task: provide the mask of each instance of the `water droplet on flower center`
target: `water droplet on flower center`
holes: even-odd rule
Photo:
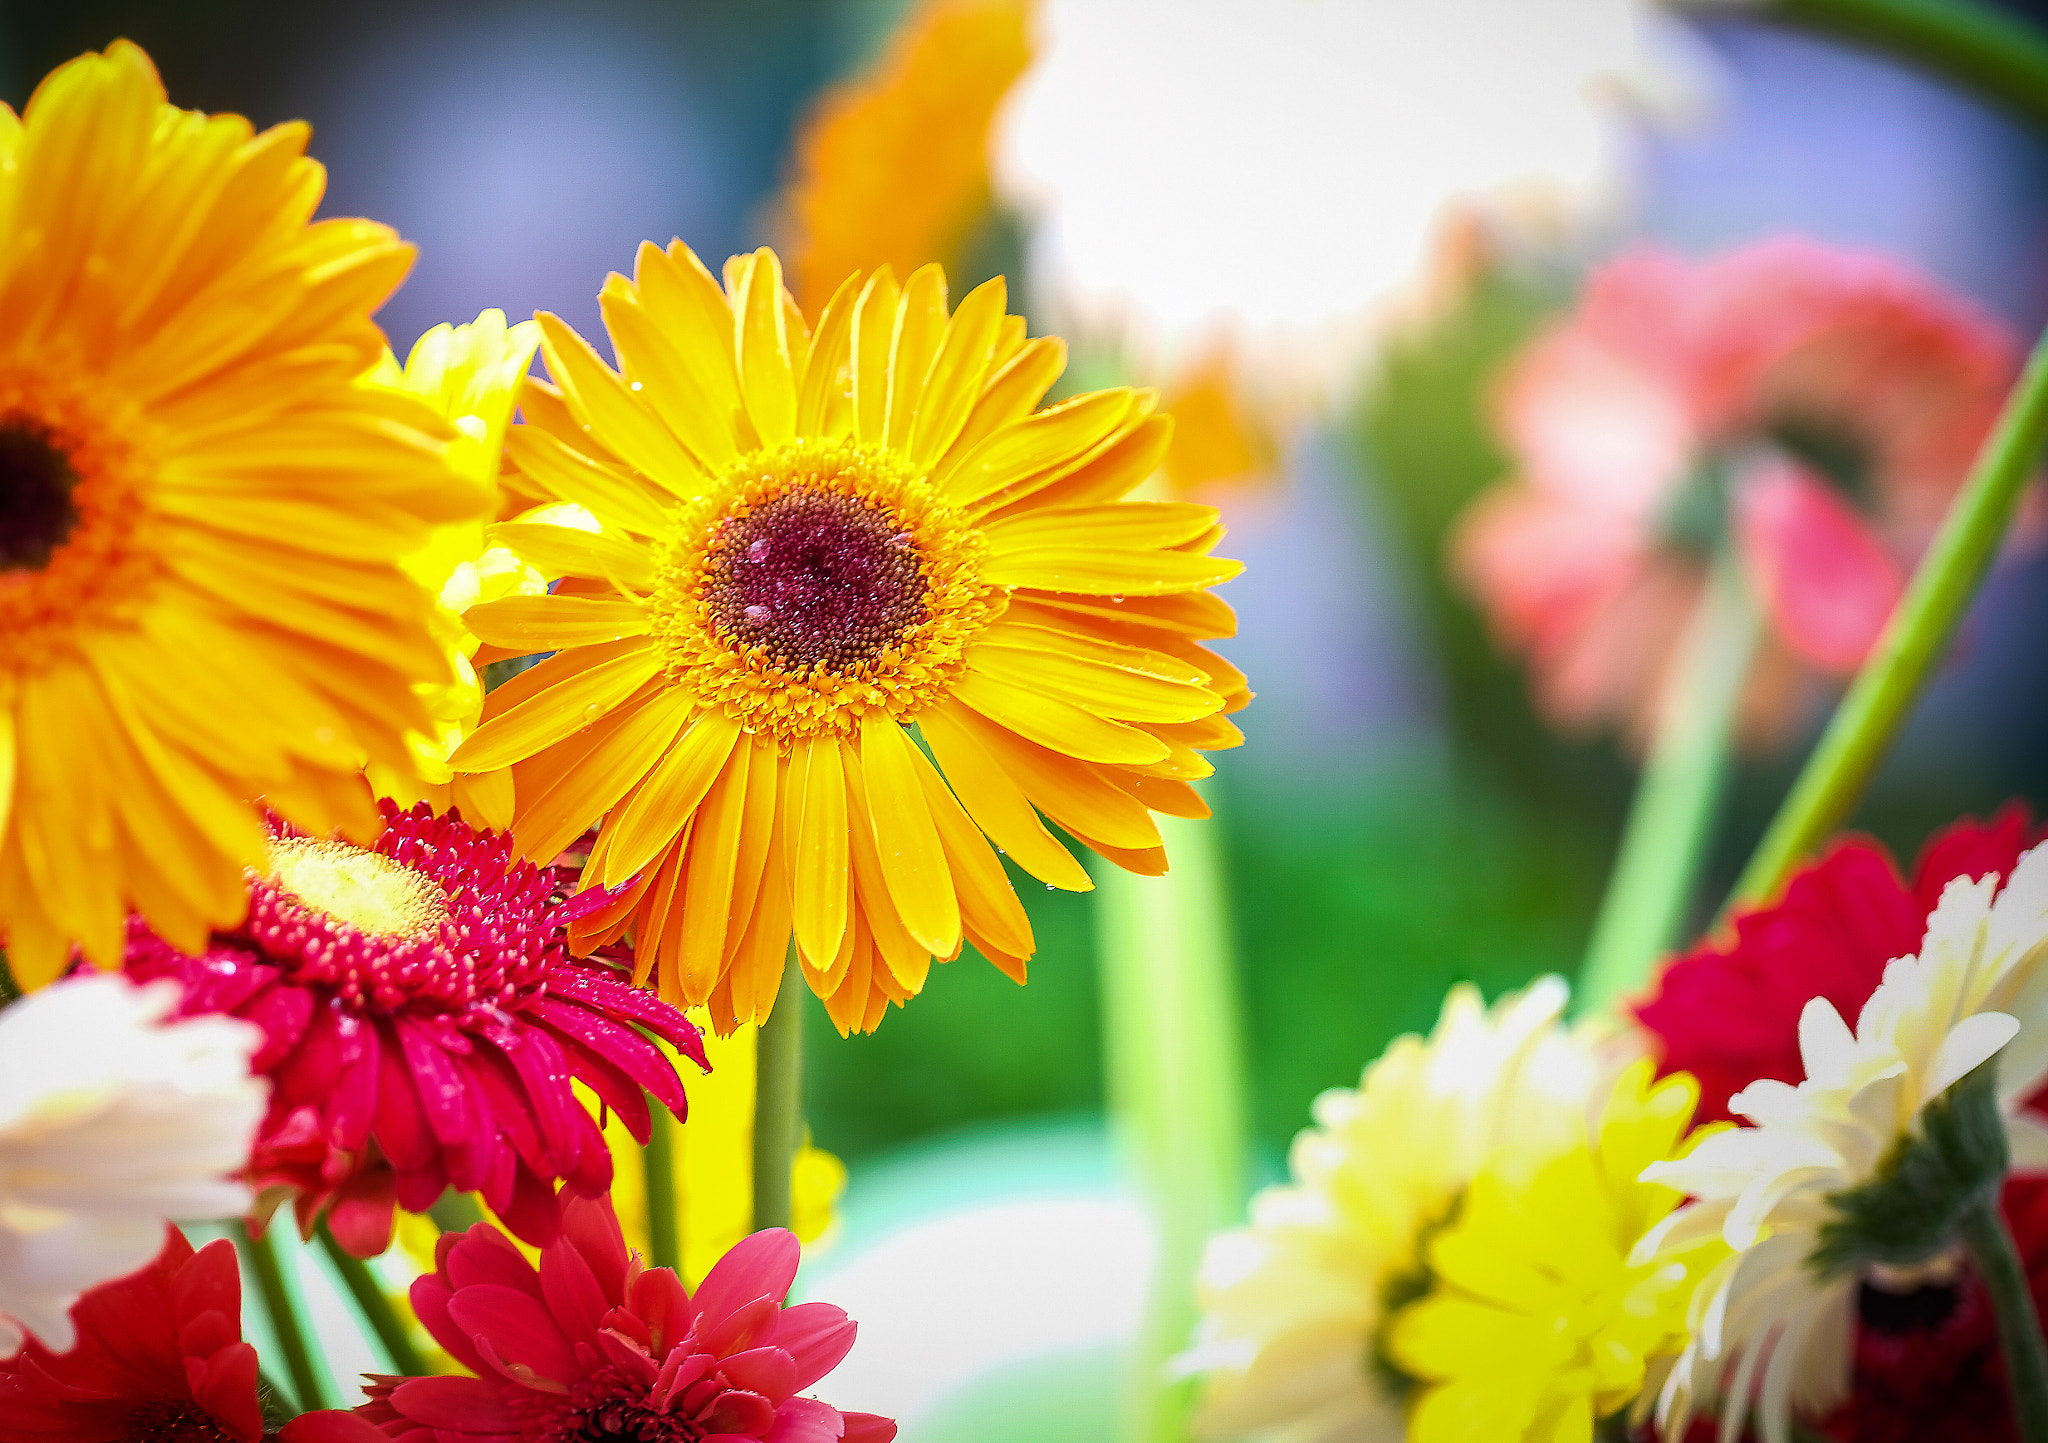
[[[829,671],[845,671],[899,640],[925,618],[923,566],[913,538],[888,508],[833,490],[798,486],[723,522],[704,574],[704,595],[714,629],[739,648],[762,647],[777,666],[800,673],[822,664]]]
[[[0,571],[42,569],[70,536],[80,517],[73,495],[79,479],[61,439],[31,417],[15,414],[0,419]]]
[[[273,883],[305,905],[373,937],[418,937],[432,934],[449,916],[446,897],[436,881],[387,857],[343,842],[281,836],[271,844],[270,869]]]

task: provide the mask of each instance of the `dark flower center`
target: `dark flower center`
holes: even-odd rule
[[[1963,1297],[1962,1279],[1930,1283],[1902,1291],[1888,1289],[1867,1280],[1859,1284],[1858,1313],[1862,1325],[1871,1331],[1889,1336],[1935,1331],[1955,1314]]]
[[[193,1403],[182,1400],[159,1400],[145,1405],[130,1417],[125,1443],[234,1443],[233,1437],[210,1415]]]
[[[1874,456],[1865,440],[1838,422],[1792,411],[1776,417],[1768,427],[1769,438],[1785,455],[1828,482],[1850,500],[1866,508],[1874,505],[1873,486]]]
[[[835,491],[798,487],[723,523],[705,577],[705,596],[714,628],[739,648],[762,647],[778,667],[797,673],[847,670],[896,642],[926,617],[920,558],[911,538],[887,509]]]
[[[67,540],[80,518],[73,494],[79,479],[59,438],[36,420],[18,414],[0,418],[0,570],[39,570],[48,564],[53,553]]]

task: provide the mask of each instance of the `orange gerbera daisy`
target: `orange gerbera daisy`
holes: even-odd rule
[[[795,142],[794,179],[786,194],[792,288],[805,306],[817,306],[848,273],[888,263],[904,274],[924,263],[954,261],[990,207],[989,139],[996,110],[1031,60],[1031,0],[924,0],[907,15],[880,58],[859,77],[824,92]]]
[[[412,252],[387,228],[351,218],[309,223],[325,184],[299,123],[255,134],[246,120],[173,109],[146,54],[123,41],[60,67],[41,84],[20,117],[0,105],[0,932],[20,980],[34,986],[59,973],[75,942],[94,963],[117,967],[130,906],[176,946],[199,951],[212,927],[233,926],[246,910],[245,867],[262,864],[268,844],[254,795],[307,831],[375,834],[378,819],[358,772],[365,758],[409,767],[404,734],[430,726],[411,683],[448,675],[428,625],[430,600],[395,564],[437,525],[478,513],[486,495],[444,464],[446,424],[414,398],[356,383],[385,347],[370,314],[405,274]]]
[[[545,858],[604,817],[585,880],[630,888],[571,932],[585,948],[634,932],[640,972],[726,1029],[769,1013],[792,935],[809,981],[842,1030],[870,1029],[966,940],[1021,982],[1034,942],[991,842],[1050,885],[1085,890],[1089,877],[1039,821],[1038,810],[1115,863],[1154,875],[1166,866],[1152,812],[1207,815],[1188,782],[1212,771],[1199,752],[1242,740],[1222,714],[1249,699],[1241,675],[1197,641],[1232,631],[1230,610],[1206,590],[1241,569],[1208,554],[1222,534],[1212,507],[1124,500],[1157,466],[1172,429],[1148,391],[1101,391],[1033,412],[1065,363],[1058,339],[1027,340],[999,279],[974,290],[949,317],[940,269],[848,279],[808,332],[769,250],[728,262],[724,290],[680,242],[640,248],[635,279],[608,277],[600,303],[624,373],[615,373],[557,317],[539,316],[552,386],[530,387],[508,453],[529,481],[590,510],[601,529],[502,524],[497,537],[566,582],[554,595],[478,604],[466,619],[487,645],[555,655],[496,690],[453,766],[481,770],[514,762],[520,845]]]

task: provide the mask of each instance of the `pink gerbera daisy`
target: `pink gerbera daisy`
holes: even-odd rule
[[[130,924],[125,966],[131,977],[176,977],[185,987],[184,1012],[228,1013],[262,1025],[268,1038],[251,1067],[273,1081],[272,1099],[251,1160],[250,1179],[272,1207],[291,1195],[304,1231],[326,1210],[338,1241],[361,1257],[387,1247],[395,1206],[424,1211],[448,1188],[477,1192],[517,1235],[539,1245],[555,1234],[554,1181],[593,1195],[610,1187],[612,1158],[592,1117],[571,1092],[572,1077],[583,1082],[645,1142],[650,1129],[646,1093],[681,1118],[686,1106],[680,1079],[643,1028],[704,1066],[701,1037],[680,1011],[639,990],[604,962],[570,957],[562,940],[568,922],[608,895],[598,890],[563,902],[549,873],[513,858],[511,839],[418,806],[403,812],[387,800],[384,829],[371,849],[275,831],[267,876],[252,877],[248,919],[196,957],[177,951],[136,918]]]
[[[359,1414],[402,1443],[580,1443],[584,1440],[631,1440],[635,1443],[887,1443],[897,1432],[893,1421],[797,1396],[839,1364],[853,1344],[856,1326],[840,1308],[822,1302],[783,1307],[801,1255],[795,1235],[779,1229],[755,1233],[723,1256],[692,1296],[669,1268],[647,1268],[626,1246],[608,1200],[562,1194],[558,1240],[543,1248],[538,1270],[488,1223],[439,1239],[436,1271],[415,1281],[410,1298],[417,1316],[437,1341],[476,1377],[377,1378]]]
[[[1453,536],[1454,564],[1505,646],[1528,657],[1540,706],[1562,725],[1619,724],[1638,738],[1648,733],[1678,639],[1702,591],[1710,552],[1730,533],[1770,625],[1745,697],[1744,733],[1766,740],[1797,717],[1803,675],[1846,676],[1862,662],[1994,419],[2014,369],[2016,350],[2003,328],[1964,302],[1884,258],[1783,239],[1696,264],[1656,250],[1630,253],[1592,277],[1577,308],[1524,351],[1507,376],[1498,419],[1517,474],[1473,503]]]

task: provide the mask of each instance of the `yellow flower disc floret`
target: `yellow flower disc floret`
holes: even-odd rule
[[[903,721],[941,699],[962,665],[964,648],[1004,607],[1005,590],[977,579],[985,548],[978,534],[899,455],[847,441],[800,441],[743,458],[717,488],[684,507],[664,548],[652,601],[669,676],[753,731],[785,738],[855,732],[864,716],[876,710]]]

